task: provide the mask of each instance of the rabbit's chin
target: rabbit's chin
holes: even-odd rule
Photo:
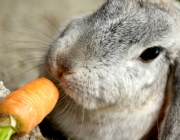
[[[110,105],[110,103],[108,103],[100,99],[94,95],[92,94],[90,94],[86,91],[81,91],[81,90],[78,86],[73,88],[72,89],[72,85],[69,85],[69,82],[65,80],[64,79],[62,83],[62,80],[60,83],[63,90],[66,94],[67,95],[72,99],[73,99],[75,103],[83,107],[84,108],[92,110],[105,107]],[[75,84],[74,86],[76,86]]]

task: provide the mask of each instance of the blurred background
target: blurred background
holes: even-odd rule
[[[14,90],[23,85],[29,81],[34,79],[38,77],[39,73],[39,67],[42,63],[44,55],[47,50],[48,45],[51,41],[53,37],[56,33],[61,24],[69,18],[73,17],[77,15],[88,13],[94,11],[100,7],[106,0],[0,0],[0,81],[3,81],[5,86],[11,90]]]

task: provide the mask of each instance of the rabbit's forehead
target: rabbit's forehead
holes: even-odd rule
[[[90,35],[97,37],[102,42],[101,45],[103,45],[103,43],[106,47],[108,43],[114,45],[116,44],[122,48],[128,49],[127,46],[129,46],[129,47],[133,44],[137,43],[141,43],[146,44],[143,46],[145,46],[149,43],[156,41],[162,40],[168,36],[170,37],[172,31],[173,25],[172,18],[168,14],[167,12],[154,6],[156,5],[147,5],[143,7],[139,7],[128,11],[126,11],[123,9],[118,9],[114,10],[114,15],[111,14],[113,13],[107,13],[109,12],[104,10],[104,9],[99,11],[92,16],[93,21],[92,21],[88,23],[87,21],[87,26],[90,26],[89,30],[93,31],[94,32]],[[91,23],[94,22],[94,25]]]

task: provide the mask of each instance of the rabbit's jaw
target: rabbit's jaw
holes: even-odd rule
[[[143,107],[133,111],[133,112],[125,110],[123,111],[119,109],[120,104],[99,110],[89,111],[81,109],[83,108],[73,109],[79,111],[77,112],[69,110],[68,112],[71,112],[71,114],[65,112],[63,116],[64,116],[64,120],[63,120],[59,117],[57,117],[56,123],[57,129],[60,125],[62,127],[61,129],[67,136],[71,136],[72,140],[77,140],[75,139],[82,140],[97,140],[101,139],[106,140],[136,140],[140,139],[146,135],[154,125],[156,125],[158,118],[160,108],[161,109],[164,97],[160,97],[150,101],[144,106]],[[60,124],[59,125],[57,124],[61,122],[62,122],[66,123],[64,125]],[[162,96],[165,94],[161,93]],[[155,127],[158,129],[158,126]]]

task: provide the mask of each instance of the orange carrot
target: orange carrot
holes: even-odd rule
[[[4,114],[8,114],[14,117],[15,119],[18,123],[19,124],[17,132],[16,137],[20,137],[27,134],[36,126],[41,122],[46,115],[50,113],[54,107],[59,97],[59,93],[58,90],[54,84],[49,80],[45,78],[40,78],[36,80],[31,82],[19,89],[11,93],[5,98],[0,103],[0,115]]]

